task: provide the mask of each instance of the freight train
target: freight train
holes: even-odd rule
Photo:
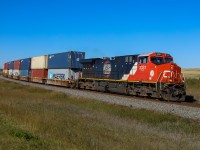
[[[85,52],[70,51],[68,52],[60,53],[41,56],[12,61],[4,64],[4,69],[3,73],[5,77],[31,82],[35,82],[52,85],[63,86],[71,88],[84,89],[106,92],[118,93],[122,94],[157,98],[169,101],[185,101],[186,91],[184,77],[179,66],[175,63],[171,55],[164,53],[155,52],[143,54],[110,57],[85,59]]]

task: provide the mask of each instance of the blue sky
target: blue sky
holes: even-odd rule
[[[200,68],[200,8],[200,1],[190,0],[122,0],[35,0],[0,0],[0,68],[4,62],[22,58],[67,51],[70,50],[85,51],[87,57],[98,57],[113,56],[142,53],[156,51],[169,53],[174,56],[175,62],[183,68]]]

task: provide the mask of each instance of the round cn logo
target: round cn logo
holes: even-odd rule
[[[150,72],[150,76],[153,77],[154,75],[154,70],[151,70]]]
[[[111,65],[110,61],[107,61],[104,63],[103,72],[106,77],[110,77],[111,73]]]

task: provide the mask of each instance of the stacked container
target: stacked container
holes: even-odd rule
[[[13,78],[15,79],[19,79],[20,73],[20,60],[15,60],[14,63]]]
[[[30,71],[31,67],[31,58],[25,58],[27,59],[23,59],[19,62],[21,62],[20,65],[20,80],[28,81],[30,76],[30,73],[31,69]]]
[[[4,64],[4,66],[3,75],[7,77],[9,73],[9,63],[8,62]]]
[[[85,53],[83,52],[70,51],[68,52],[60,53],[48,55],[48,77],[47,84],[59,85],[63,86],[67,86],[69,82],[69,81],[73,81],[78,79],[80,75],[80,72],[82,68],[82,65],[79,61],[85,58]]]
[[[14,61],[10,61],[12,62],[9,62],[9,70],[8,77],[11,78],[13,77],[13,73],[14,65]]]
[[[48,74],[47,63],[47,56],[45,55],[43,56],[33,57],[31,60],[31,81],[35,82],[44,83],[45,83],[45,79],[46,79]]]

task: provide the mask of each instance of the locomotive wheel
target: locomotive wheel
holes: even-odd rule
[[[75,83],[71,83],[70,82],[69,87],[73,89],[76,87],[76,83],[74,82]]]
[[[183,97],[185,97],[182,93],[181,95],[177,89],[175,89],[168,87],[169,88],[165,88],[162,92],[161,97],[162,95],[163,100],[168,101],[174,101],[179,102],[184,101],[185,98]]]

